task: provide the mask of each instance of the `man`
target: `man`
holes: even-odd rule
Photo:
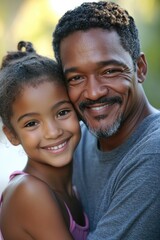
[[[143,89],[142,84],[146,77],[147,67],[145,56],[140,50],[138,32],[133,18],[117,4],[108,2],[96,2],[92,3],[85,3],[71,11],[67,12],[60,20],[53,35],[53,45],[56,59],[61,64],[67,84],[70,98],[83,122],[81,126],[82,132],[82,138],[75,155],[74,170],[74,182],[80,195],[81,200],[90,220],[90,233],[87,240],[156,240],[160,239],[160,116],[160,112],[149,103]]]

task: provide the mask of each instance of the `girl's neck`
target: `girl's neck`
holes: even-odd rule
[[[63,167],[53,167],[48,165],[40,164],[36,164],[36,165],[32,162],[28,161],[23,171],[33,176],[38,178],[43,181],[55,192],[61,195],[66,196],[72,196],[73,193],[72,188],[72,163],[69,164]]]

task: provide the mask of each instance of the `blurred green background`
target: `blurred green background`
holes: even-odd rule
[[[23,40],[32,41],[38,53],[48,56],[52,58],[54,57],[51,44],[52,33],[57,22],[60,17],[66,10],[70,9],[83,2],[82,0],[0,0],[0,62],[6,51],[15,50],[18,41]],[[119,4],[127,9],[134,17],[138,27],[141,41],[141,50],[146,54],[148,65],[148,75],[144,85],[146,93],[150,101],[155,107],[160,108],[160,80],[159,82],[160,65],[160,0],[114,0]]]

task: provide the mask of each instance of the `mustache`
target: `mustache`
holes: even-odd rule
[[[82,111],[84,111],[85,108],[90,107],[93,105],[98,104],[113,104],[117,103],[121,105],[122,103],[122,99],[118,96],[114,96],[116,97],[105,97],[95,100],[88,100],[82,101],[79,105],[79,109]]]

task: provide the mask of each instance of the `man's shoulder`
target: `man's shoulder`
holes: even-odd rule
[[[80,121],[80,126],[82,131],[84,131],[88,130],[86,124],[85,125],[83,121]]]
[[[97,138],[90,132],[88,128],[85,124],[86,123],[80,122],[81,132],[81,138],[79,143],[75,152],[79,155],[83,155],[81,154],[85,153],[85,157],[86,156],[95,150],[96,152],[97,146]],[[93,149],[92,150],[92,151],[89,150]]]
[[[83,140],[84,137],[87,138],[85,137],[90,138],[94,137],[93,133],[92,135],[88,128],[84,122],[80,121],[81,135],[83,136],[81,136]]]
[[[142,132],[142,135],[146,135],[149,139],[154,138],[159,139],[160,141],[160,112],[159,112],[155,114],[153,114],[151,115],[146,118],[142,123],[140,128]]]

